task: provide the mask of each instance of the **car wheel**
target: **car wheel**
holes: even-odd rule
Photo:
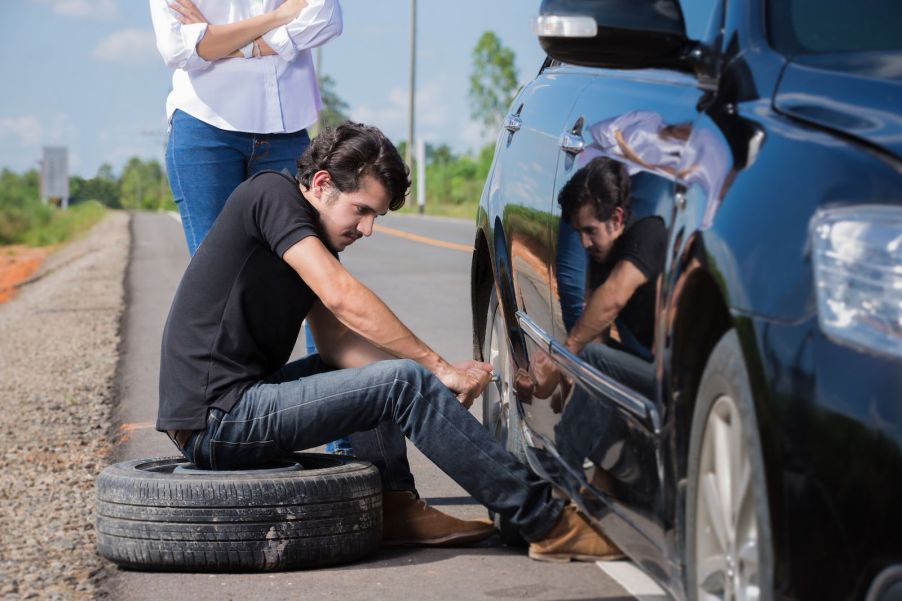
[[[502,313],[496,297],[492,294],[488,309],[486,334],[483,346],[483,359],[491,364],[497,377],[483,392],[483,423],[493,438],[519,460],[526,464],[524,445],[513,397],[512,378],[512,360]],[[527,545],[518,529],[505,518],[490,511],[489,514],[495,523],[502,541],[509,545]]]
[[[773,569],[771,534],[762,448],[749,381],[737,334],[732,329],[716,344],[703,373],[694,410],[690,442],[686,532],[687,586],[689,598],[698,601],[772,599]]]
[[[382,484],[376,467],[366,462],[337,456],[299,453],[279,468],[238,471],[212,471],[195,469],[182,458],[138,459],[105,468],[96,481],[96,525],[98,554],[122,566],[141,569],[204,571],[278,570],[326,566],[355,560],[376,552],[382,536]]]

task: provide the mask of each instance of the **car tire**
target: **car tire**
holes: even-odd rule
[[[382,491],[379,473],[371,463],[337,456],[299,453],[279,468],[241,471],[218,471],[196,470],[181,457],[142,459],[118,463],[103,470],[96,482],[96,525],[98,554],[121,566],[140,569],[176,571],[264,571],[319,567],[352,561],[375,553],[382,540]]]
[[[715,346],[704,370],[697,395],[692,424],[688,470],[686,541],[687,589],[689,599],[700,601],[728,598],[770,600],[773,588],[773,560],[769,513],[762,447],[749,380],[737,333],[731,329]]]
[[[520,461],[526,465],[525,447],[513,397],[512,362],[501,309],[494,294],[492,294],[488,305],[486,324],[486,332],[482,349],[484,361],[490,363],[499,379],[488,386],[483,394],[483,423],[493,438]],[[489,510],[489,516],[494,522],[503,543],[513,546],[524,546],[528,544],[522,537],[518,529],[508,519]]]

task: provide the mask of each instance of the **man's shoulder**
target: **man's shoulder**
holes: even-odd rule
[[[293,176],[285,172],[266,170],[254,174],[240,185],[244,187],[253,190],[290,190],[299,196],[300,192],[297,181]]]
[[[663,218],[657,215],[649,215],[638,219],[631,223],[626,229],[625,234],[634,237],[646,238],[650,236],[654,237],[666,234],[666,228]]]
[[[241,211],[251,211],[255,216],[260,209],[292,212],[298,210],[305,215],[309,212],[303,199],[300,189],[295,178],[286,172],[268,171],[261,171],[251,176],[238,186],[229,201],[230,205],[235,200],[242,207]]]

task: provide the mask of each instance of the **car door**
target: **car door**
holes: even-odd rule
[[[535,394],[523,413],[534,442],[556,459],[560,469],[549,475],[592,515],[614,539],[639,541],[630,548],[635,559],[666,569],[678,552],[671,519],[676,488],[665,465],[662,431],[667,410],[660,389],[658,318],[661,313],[661,291],[674,217],[683,188],[680,161],[708,86],[695,75],[666,70],[631,71],[596,69],[591,83],[581,93],[559,135],[559,148],[551,214],[552,219],[549,296],[551,329],[533,319],[532,313],[517,314],[520,327],[534,342],[538,352],[529,356],[532,371],[543,364],[552,365],[563,376],[561,384],[545,398]],[[627,324],[615,319],[606,338],[592,342],[577,356],[564,348],[570,329],[581,316],[587,295],[604,280],[594,272],[602,271],[582,249],[578,235],[562,218],[557,198],[568,182],[598,156],[619,162],[630,172],[633,224],[642,218],[659,220],[667,244],[658,246],[661,270],[651,282],[654,309]],[[694,20],[687,33],[696,40],[716,36],[717,2],[695,2],[683,15]]]
[[[509,281],[499,286],[503,296],[512,293],[512,297],[501,299],[507,328],[517,328],[515,315],[518,311],[530,314],[535,321],[550,331],[551,323],[548,301],[550,290],[550,258],[554,252],[551,244],[552,196],[558,151],[558,135],[579,92],[589,83],[584,72],[566,72],[545,68],[516,98],[506,119],[496,151],[501,157],[500,163],[496,163],[489,203],[493,222],[496,273],[509,275]],[[515,360],[523,368],[526,352],[521,337],[515,335],[511,338]]]

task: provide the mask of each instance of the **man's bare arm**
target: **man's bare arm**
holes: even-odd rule
[[[337,320],[351,331],[355,332],[389,355],[414,360],[436,375],[465,404],[471,403],[473,398],[480,394],[488,380],[483,371],[476,368],[466,369],[451,365],[412,333],[376,295],[351,275],[326,248],[318,238],[310,236],[293,245],[283,254],[283,258],[302,278],[320,300],[325,309],[332,313]]]
[[[585,309],[570,333],[565,343],[566,348],[575,354],[579,353],[588,343],[604,331],[614,320],[638,288],[648,281],[646,277],[631,261],[621,260],[616,265],[605,282],[590,294]]]
[[[311,329],[318,353],[328,365],[338,368],[353,368],[365,366],[377,361],[395,359],[399,358],[379,348],[340,322],[320,301],[316,301],[307,316],[308,325]]]
[[[440,371],[449,364],[415,336],[375,294],[350,274],[325,247],[318,238],[310,236],[295,244],[284,253],[283,258],[303,279],[326,308],[346,327],[362,336],[391,355],[413,359],[431,371]]]

